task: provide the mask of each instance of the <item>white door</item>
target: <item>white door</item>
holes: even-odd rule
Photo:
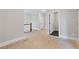
[[[53,27],[54,17],[54,13],[49,13],[49,34],[53,32]]]

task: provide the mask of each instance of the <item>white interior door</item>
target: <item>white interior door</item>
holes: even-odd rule
[[[54,13],[49,13],[49,34],[53,32],[53,27],[54,17]]]

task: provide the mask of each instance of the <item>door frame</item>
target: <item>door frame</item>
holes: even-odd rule
[[[79,38],[79,10],[78,12],[78,40]]]
[[[60,37],[60,17],[60,11],[54,11],[51,13],[57,12],[58,16],[58,27],[59,33],[58,34],[59,36],[55,36],[58,37]],[[48,15],[49,25],[48,23],[49,27],[49,36],[50,34],[50,15],[51,17],[50,13],[52,12],[49,12]]]

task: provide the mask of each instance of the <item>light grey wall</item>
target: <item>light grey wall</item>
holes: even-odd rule
[[[19,37],[23,35],[23,29],[24,31],[23,27],[24,23],[23,25],[24,21],[24,10],[20,9],[7,9],[3,10],[0,10],[0,29],[1,27],[0,32],[0,42],[8,41],[9,40]]]
[[[31,23],[32,15],[33,14],[28,13],[26,14],[24,14],[24,24],[28,24]]]
[[[75,9],[69,9],[71,10],[67,9],[68,10],[65,9],[63,10],[61,10],[60,13],[60,36],[68,37],[73,38],[78,38],[78,22],[77,24],[78,20],[77,18],[78,18],[77,14],[77,10]]]

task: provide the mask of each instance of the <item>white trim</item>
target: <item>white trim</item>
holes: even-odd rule
[[[25,40],[27,38],[24,36],[20,37],[19,37],[8,41],[0,43],[0,47],[2,47],[8,45],[12,43],[14,43],[20,40]]]
[[[66,36],[60,35],[59,38],[68,39],[70,39]]]
[[[71,37],[60,35],[59,38],[62,39],[60,38],[65,39],[77,40],[79,41],[78,38]]]

